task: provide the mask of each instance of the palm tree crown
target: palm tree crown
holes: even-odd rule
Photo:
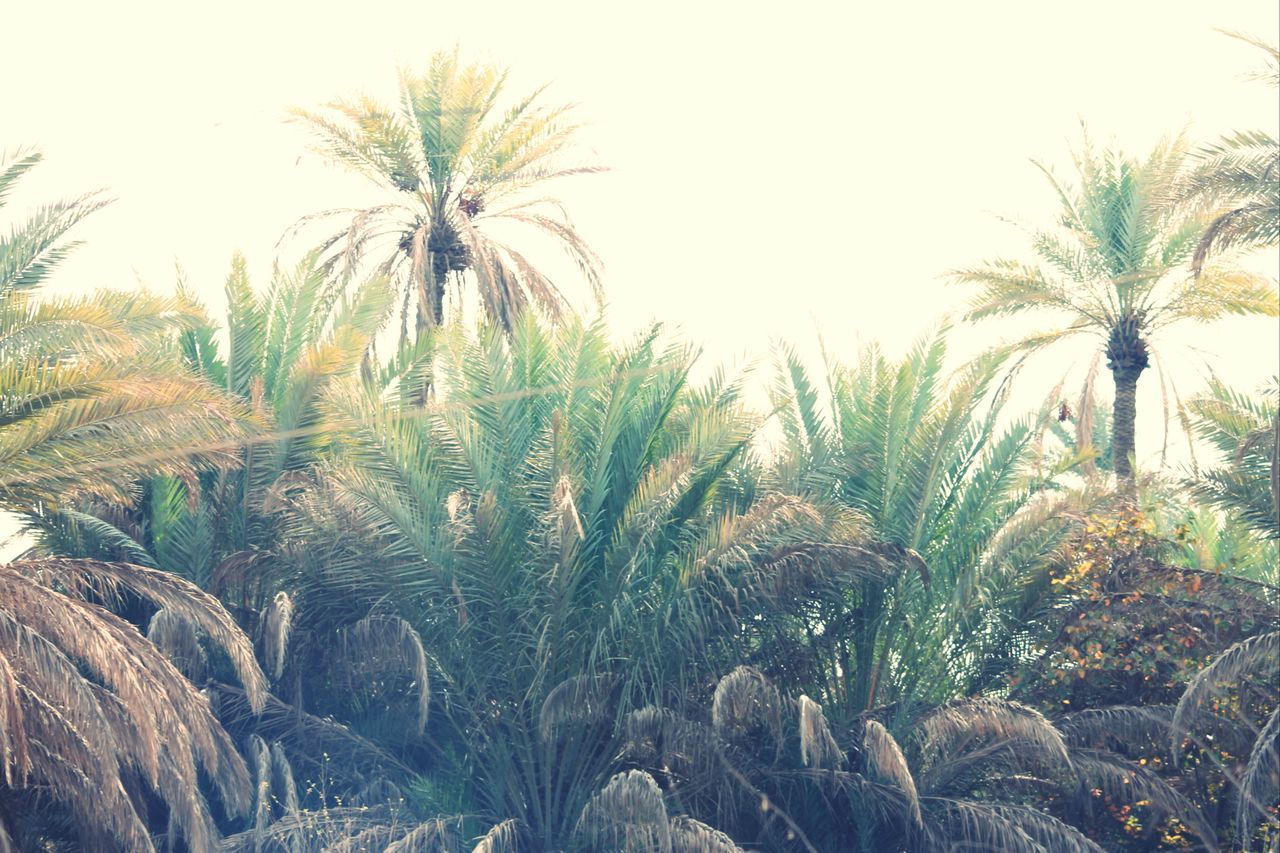
[[[315,131],[320,151],[373,181],[390,195],[386,203],[358,211],[331,211],[323,215],[352,215],[349,224],[324,244],[335,269],[349,268],[377,244],[382,271],[398,273],[404,286],[406,329],[409,303],[416,298],[417,329],[442,324],[451,276],[458,284],[469,272],[477,287],[483,313],[509,331],[518,312],[531,302],[558,317],[565,301],[555,285],[509,239],[501,226],[512,224],[542,232],[560,243],[594,288],[598,286],[598,259],[575,230],[559,202],[525,192],[554,178],[597,170],[589,167],[568,167],[556,163],[577,128],[567,120],[568,106],[540,107],[541,88],[499,114],[496,109],[506,81],[506,71],[485,64],[461,65],[456,51],[437,53],[424,76],[401,73],[399,103],[387,108],[367,98],[333,103],[325,114],[299,110],[295,113]]]
[[[970,319],[1042,310],[1065,314],[1072,324],[1065,330],[1036,338],[1037,343],[1051,342],[1072,333],[1091,332],[1102,336],[1107,363],[1115,381],[1113,453],[1116,473],[1122,481],[1132,483],[1136,382],[1150,363],[1150,338],[1162,328],[1180,320],[1212,321],[1229,314],[1280,315],[1274,285],[1262,277],[1238,270],[1223,260],[1207,265],[1197,277],[1191,267],[1195,249],[1209,222],[1206,215],[1175,200],[1188,163],[1188,145],[1183,137],[1163,141],[1144,161],[1113,151],[1096,151],[1087,141],[1075,160],[1080,184],[1074,187],[1060,182],[1042,166],[1062,205],[1059,228],[1030,232],[1036,264],[1004,259],[993,260],[954,273],[956,280],[982,285],[971,303]]]

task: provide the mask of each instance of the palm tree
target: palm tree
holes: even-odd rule
[[[1280,315],[1280,305],[1274,285],[1262,277],[1240,271],[1222,262],[1206,266],[1197,277],[1191,266],[1196,247],[1210,221],[1204,215],[1175,200],[1188,166],[1187,142],[1182,137],[1164,141],[1144,160],[1129,158],[1113,150],[1096,152],[1087,139],[1075,162],[1079,178],[1078,188],[1060,182],[1042,166],[1062,205],[1059,229],[1031,231],[1031,244],[1039,259],[1034,265],[1001,258],[953,273],[956,280],[982,285],[971,304],[970,319],[1048,310],[1068,318],[1068,328],[1033,339],[1038,346],[1078,333],[1099,334],[1115,384],[1112,452],[1116,476],[1131,491],[1135,477],[1133,465],[1137,381],[1150,364],[1152,340],[1164,327],[1183,320],[1212,321],[1229,314]]]
[[[128,564],[31,557],[0,565],[0,849],[39,844],[42,833],[33,803],[46,796],[71,810],[86,847],[151,850],[145,791],[152,790],[169,809],[170,822],[192,849],[209,849],[219,836],[200,788],[198,765],[216,785],[229,814],[245,810],[249,778],[243,761],[214,717],[207,699],[131,624],[108,608],[144,601],[172,621],[184,621],[226,651],[253,707],[260,707],[266,690],[249,642],[216,601],[182,580]],[[0,240],[0,467],[0,511],[38,517],[59,511],[86,496],[118,502],[132,498],[136,479],[162,472],[187,480],[230,461],[243,434],[241,413],[208,385],[183,373],[164,347],[187,310],[179,300],[110,293],[79,299],[37,299],[34,291],[71,250],[66,231],[104,203],[92,195],[43,207]],[[0,201],[40,159],[37,153],[21,153],[0,163]]]
[[[460,286],[469,274],[478,289],[482,311],[491,320],[511,332],[517,314],[531,302],[558,317],[565,301],[559,290],[511,240],[524,227],[557,240],[594,288],[599,286],[599,262],[554,199],[529,193],[556,178],[598,170],[558,164],[577,127],[569,119],[569,107],[542,107],[541,88],[498,113],[507,72],[485,64],[461,65],[456,51],[437,53],[422,77],[401,72],[399,101],[389,108],[366,99],[333,103],[327,113],[295,112],[317,135],[317,150],[372,181],[389,196],[384,204],[357,211],[330,211],[320,217],[349,216],[349,224],[323,244],[335,269],[352,269],[367,253],[380,253],[379,270],[396,276],[404,290],[406,335],[410,302],[416,302],[417,330],[444,323],[450,278]]]
[[[774,394],[785,437],[772,472],[780,488],[864,514],[873,536],[911,556],[899,572],[851,586],[838,612],[822,614],[797,635],[809,638],[790,653],[796,658],[814,657],[823,680],[805,686],[842,724],[873,707],[904,702],[941,702],[986,686],[998,675],[1001,647],[1024,629],[1055,550],[1081,507],[1096,495],[1064,493],[1054,478],[1086,456],[1047,457],[1041,445],[1051,414],[1046,410],[999,427],[1005,394],[999,378],[1010,352],[992,352],[949,377],[945,374],[946,336],[944,331],[919,342],[902,361],[892,362],[872,347],[853,365],[830,364],[824,383],[829,403],[822,406],[818,386],[792,354],[783,353]]]
[[[332,388],[330,419],[357,425],[337,443],[314,488],[301,493],[294,527],[284,543],[297,557],[291,583],[296,603],[288,666],[347,686],[335,694],[319,678],[310,698],[385,743],[431,779],[437,813],[482,814],[491,824],[514,818],[522,843],[536,849],[566,849],[591,798],[618,770],[616,736],[625,712],[651,702],[680,704],[684,694],[707,689],[718,673],[772,640],[773,622],[810,601],[839,596],[852,578],[884,570],[884,560],[863,542],[849,512],[828,518],[800,499],[759,490],[744,457],[755,423],[741,411],[736,384],[719,379],[700,389],[689,385],[690,351],[659,348],[655,332],[622,349],[611,348],[602,329],[570,322],[550,332],[526,317],[509,338],[496,329],[478,339],[447,329],[424,354],[441,397],[425,409],[409,405],[403,388],[347,380]]]
[[[219,345],[220,327],[202,312],[192,309],[192,318],[178,336],[178,356],[190,373],[223,390],[228,398],[254,414],[255,429],[236,450],[237,465],[212,472],[196,482],[166,475],[150,478],[131,507],[89,501],[41,517],[37,540],[48,553],[127,559],[183,575],[206,589],[258,611],[273,598],[273,588],[247,590],[235,577],[269,557],[275,545],[279,513],[305,472],[331,440],[336,426],[324,422],[320,408],[326,386],[336,378],[370,368],[364,357],[393,309],[393,296],[386,281],[374,279],[340,294],[310,255],[292,269],[277,269],[266,292],[256,293],[247,276],[245,259],[235,256],[226,283],[228,314],[225,324],[226,344]]]
[[[1197,246],[1192,266],[1198,273],[1211,252],[1238,247],[1273,247],[1280,243],[1280,140],[1266,130],[1236,132],[1200,149],[1196,156],[1199,161],[1188,177],[1183,192],[1185,197],[1195,202],[1208,205],[1213,212],[1213,218]],[[1274,45],[1236,34],[1227,33],[1267,53],[1269,68],[1260,77],[1274,87],[1280,87],[1280,50]]]

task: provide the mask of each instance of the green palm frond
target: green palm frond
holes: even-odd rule
[[[810,500],[854,510],[864,516],[867,534],[915,555],[928,572],[907,569],[861,580],[847,590],[844,605],[858,614],[862,627],[826,648],[825,640],[809,650],[847,691],[825,698],[830,707],[847,714],[901,697],[946,698],[983,672],[983,655],[1016,626],[1002,623],[1001,613],[1014,607],[1028,578],[1042,572],[1069,525],[1038,525],[1046,537],[1013,535],[1040,494],[1055,487],[1053,477],[1078,463],[1077,457],[1047,458],[1040,447],[1049,412],[1002,427],[1003,373],[1016,350],[1009,348],[989,353],[947,377],[945,370],[945,330],[918,343],[904,360],[894,364],[870,348],[853,367],[829,365],[830,402],[819,408],[815,383],[785,351],[780,358],[773,396],[785,428],[773,473],[783,488],[797,489]],[[823,621],[847,618],[829,613]]]
[[[0,288],[0,452],[4,473],[0,478],[0,506],[21,512],[49,511],[88,494],[126,501],[137,479],[153,471],[183,476],[231,462],[243,433],[243,413],[209,385],[186,374],[166,352],[174,335],[195,316],[182,299],[164,299],[142,294],[101,293],[89,298],[53,299],[33,294],[32,270],[69,245],[62,239],[66,230],[95,207],[76,202],[50,207],[63,213],[20,226],[13,240],[0,245],[0,263],[19,271]],[[37,161],[33,154],[5,172],[7,185]]]
[[[1262,537],[1280,539],[1280,457],[1276,450],[1280,442],[1280,417],[1277,413],[1277,396],[1279,385],[1273,381],[1259,396],[1251,397],[1231,388],[1219,379],[1213,378],[1207,393],[1187,402],[1195,435],[1218,450],[1224,459],[1218,466],[1203,470],[1191,485],[1198,497],[1213,506],[1235,512]]]
[[[1167,302],[1149,314],[1151,327],[1155,328],[1180,320],[1211,322],[1229,315],[1280,317],[1280,294],[1274,280],[1244,271],[1213,265],[1202,270],[1199,276],[1187,282],[1171,294]]]
[[[693,353],[684,345],[664,345],[656,329],[621,347],[609,345],[603,326],[568,322],[552,331],[526,317],[508,334],[494,328],[476,338],[454,328],[433,332],[428,353],[417,344],[383,386],[347,377],[326,392],[325,418],[344,425],[312,489],[299,494],[286,539],[318,543],[289,566],[296,583],[295,654],[305,656],[325,625],[353,625],[371,614],[394,615],[417,632],[445,711],[430,717],[438,761],[465,761],[466,797],[487,813],[516,818],[522,840],[563,845],[590,799],[616,770],[606,744],[627,713],[662,696],[673,697],[742,656],[737,648],[765,640],[758,615],[838,585],[876,560],[853,523],[840,527],[799,498],[750,492],[733,481],[756,424],[743,410],[737,383],[719,376],[700,389],[689,382]],[[405,400],[395,383],[425,369],[436,395],[424,406]]]
[[[0,299],[6,299],[39,286],[60,262],[72,252],[78,244],[65,239],[66,233],[79,222],[110,202],[99,193],[89,193],[72,200],[56,202],[39,209],[12,227],[8,235],[0,235]],[[0,157],[0,207],[19,180],[43,159],[38,152],[20,152]]]
[[[1193,267],[1198,273],[1210,256],[1225,250],[1273,247],[1280,243],[1280,142],[1269,130],[1236,131],[1196,151],[1197,164],[1180,187],[1181,197],[1207,210],[1212,220],[1195,245]],[[1235,33],[1225,33],[1266,52],[1269,66],[1258,78],[1275,85],[1280,81],[1280,53],[1275,45]]]

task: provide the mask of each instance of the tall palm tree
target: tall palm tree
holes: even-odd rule
[[[350,223],[323,244],[336,269],[351,269],[368,253],[377,253],[380,270],[396,275],[404,291],[406,325],[411,301],[416,304],[417,330],[443,323],[451,278],[461,287],[467,275],[475,282],[485,316],[510,331],[520,310],[531,302],[558,317],[565,301],[557,287],[524,255],[517,242],[521,228],[541,232],[559,242],[593,287],[599,286],[599,262],[555,199],[529,192],[556,178],[597,170],[558,162],[576,132],[567,106],[547,107],[540,104],[541,88],[499,112],[507,72],[487,64],[462,65],[455,51],[436,53],[422,77],[401,72],[399,100],[387,107],[368,99],[337,101],[325,112],[295,111],[317,136],[317,150],[372,181],[387,194],[387,202],[360,211],[329,211],[320,217],[347,216]]]
[[[1206,215],[1176,200],[1188,166],[1188,144],[1183,137],[1163,141],[1145,160],[1129,158],[1114,150],[1096,151],[1087,138],[1075,159],[1079,186],[1062,183],[1041,165],[1062,205],[1059,228],[1031,230],[1030,236],[1037,263],[998,259],[953,273],[956,280],[981,285],[968,316],[973,319],[1035,311],[1052,311],[1067,319],[1069,327],[1034,340],[1042,345],[1079,332],[1100,335],[1115,384],[1112,451],[1115,473],[1128,490],[1133,488],[1137,381],[1150,364],[1152,338],[1166,326],[1184,320],[1208,322],[1230,314],[1280,315],[1280,304],[1274,284],[1263,277],[1240,271],[1224,260],[1207,266],[1196,276],[1191,265],[1197,245],[1209,222]]]
[[[145,793],[150,788],[168,807],[171,824],[193,849],[209,849],[219,835],[199,786],[198,765],[208,772],[230,814],[245,810],[249,781],[244,763],[211,712],[208,700],[131,624],[108,608],[138,600],[196,628],[227,652],[253,706],[260,708],[266,688],[247,639],[215,600],[178,578],[120,563],[34,558],[0,564],[0,849],[40,844],[31,806],[45,795],[71,810],[87,848],[108,849],[114,842],[137,850],[152,850]],[[71,506],[85,496],[123,502],[134,496],[136,479],[162,472],[188,480],[233,459],[245,415],[204,382],[185,375],[166,343],[187,311],[182,302],[139,295],[106,293],[79,299],[36,298],[35,290],[75,245],[64,239],[67,230],[104,203],[92,195],[40,208],[0,242],[0,511],[39,516]],[[0,164],[0,201],[41,157],[21,152]]]

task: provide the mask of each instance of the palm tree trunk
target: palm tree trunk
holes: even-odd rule
[[[1122,489],[1125,493],[1132,493],[1135,483],[1134,461],[1135,449],[1136,387],[1140,371],[1118,370],[1112,372],[1115,383],[1115,395],[1113,409],[1112,457],[1115,471]]]
[[[1131,497],[1137,488],[1134,467],[1135,446],[1136,386],[1140,375],[1149,365],[1149,351],[1143,336],[1145,318],[1141,313],[1131,312],[1123,316],[1110,331],[1106,349],[1108,366],[1112,373],[1115,385],[1115,395],[1113,409],[1112,458],[1122,494]]]
[[[443,325],[444,319],[444,309],[443,305],[445,298],[448,270],[441,272],[433,272],[433,298],[432,302],[433,322],[434,326],[439,327]]]

